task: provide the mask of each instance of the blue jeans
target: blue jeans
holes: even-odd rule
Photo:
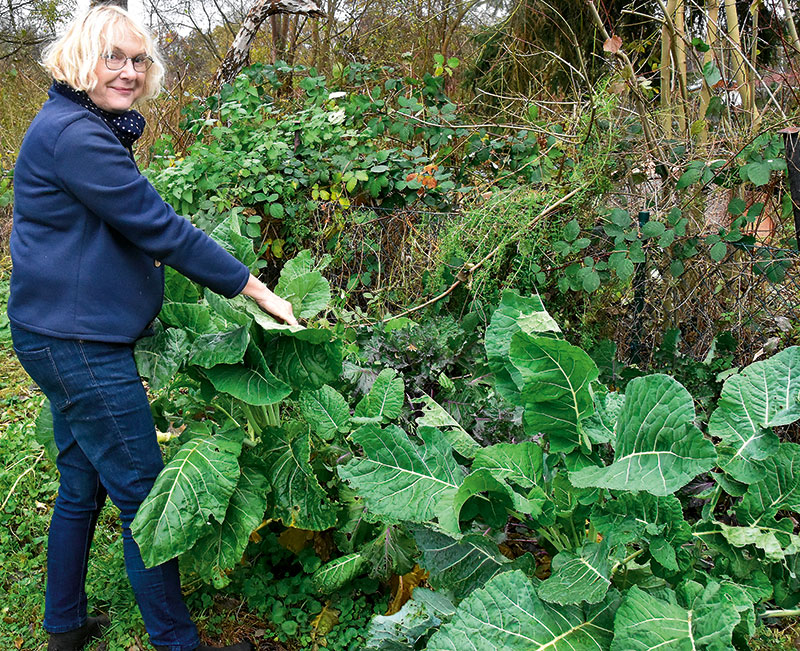
[[[166,647],[170,651],[194,651],[199,644],[199,637],[182,597],[177,558],[153,568],[145,568],[138,547],[131,534],[130,525],[140,505],[148,494],[163,464],[147,397],[136,369],[132,345],[56,338],[11,326],[14,349],[21,364],[50,400],[53,420],[60,483],[49,532],[44,628],[53,634],[80,628],[88,618],[85,585],[89,552],[98,516],[108,494],[120,511],[126,571],[152,644]]]

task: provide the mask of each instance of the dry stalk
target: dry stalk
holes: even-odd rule
[[[402,317],[425,308],[441,300],[450,294],[461,284],[469,281],[476,271],[499,252],[507,243],[507,239],[474,264],[466,263],[458,273],[456,279],[444,292],[422,304],[409,309],[397,315],[388,316],[379,322],[383,323],[393,319]],[[554,210],[588,186],[588,184],[583,184],[546,207],[508,239],[512,239],[535,225],[542,219],[551,214]],[[372,323],[362,325],[374,325]]]

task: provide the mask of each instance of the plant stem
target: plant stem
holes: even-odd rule
[[[279,408],[278,404],[271,404],[264,407],[264,409],[266,424],[273,427],[280,427],[280,415]]]
[[[559,532],[548,527],[543,527],[536,532],[555,547],[558,552],[564,551],[569,545],[563,539],[563,538]]]
[[[766,611],[762,614],[762,618],[769,617],[796,617],[800,616],[800,609],[794,609],[792,610],[770,610]]]
[[[708,504],[704,506],[703,511],[704,517],[709,517],[713,516],[713,513],[722,494],[722,490],[721,485],[717,483],[713,494]]]
[[[632,553],[616,565],[611,572],[612,576],[622,567],[627,567],[628,563],[636,558],[640,555],[645,552],[644,548]]]

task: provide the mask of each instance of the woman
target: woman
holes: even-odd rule
[[[97,518],[107,494],[120,510],[126,570],[151,640],[157,650],[174,651],[219,649],[200,644],[197,630],[182,599],[177,559],[153,568],[145,568],[129,526],[163,465],[147,398],[133,360],[133,345],[160,310],[163,293],[163,264],[167,264],[197,282],[229,298],[241,293],[253,297],[262,309],[291,324],[296,324],[290,304],[272,293],[239,262],[168,206],[135,166],[131,147],[144,128],[144,118],[131,108],[134,103],[158,95],[164,70],[149,34],[122,9],[100,5],[73,22],[62,37],[45,51],[43,63],[54,79],[48,99],[26,133],[15,168],[14,221],[10,244],[13,266],[8,313],[17,358],[51,401],[60,483],[49,532],[44,628],[50,633],[48,651],[79,651],[107,625],[107,618],[87,618],[87,601],[84,588],[90,547]],[[248,641],[223,648],[238,651],[253,649]]]

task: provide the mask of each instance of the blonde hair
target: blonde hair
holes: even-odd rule
[[[127,12],[119,7],[110,5],[99,5],[73,20],[62,36],[48,46],[43,53],[42,64],[54,79],[65,83],[77,90],[92,92],[98,81],[94,70],[102,55],[111,53],[118,44],[130,37],[140,40],[145,51],[154,61],[145,74],[144,90],[141,99],[152,99],[160,93],[164,72],[163,62],[155,47],[151,34]]]

